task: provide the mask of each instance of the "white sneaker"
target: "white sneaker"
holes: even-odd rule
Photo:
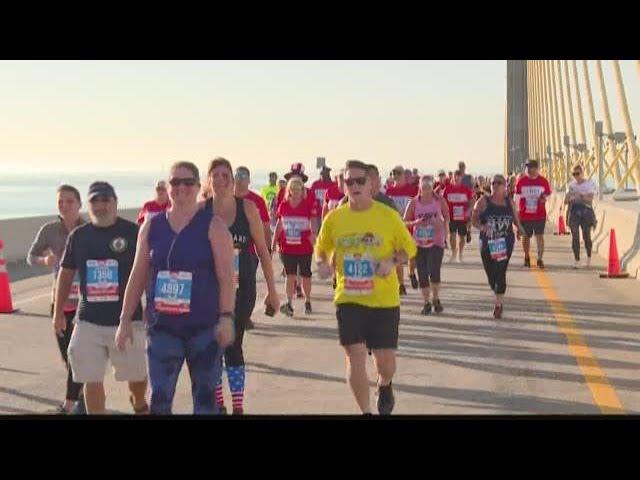
[[[458,263],[464,263],[463,259],[463,255],[461,254],[459,254],[458,259]]]
[[[452,253],[449,259],[449,263],[454,263],[455,259],[456,258],[455,253]]]
[[[581,264],[580,260],[574,260],[574,267],[572,268],[577,269],[581,266]]]

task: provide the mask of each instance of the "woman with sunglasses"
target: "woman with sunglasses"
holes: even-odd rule
[[[574,179],[569,183],[568,190],[565,196],[564,203],[569,206],[569,214],[568,223],[572,236],[572,248],[574,255],[574,268],[579,268],[580,264],[580,241],[579,232],[582,228],[582,235],[587,255],[586,266],[590,266],[592,250],[591,230],[596,227],[596,219],[593,207],[593,200],[597,189],[594,183],[590,180],[584,178],[582,166],[578,164],[573,168],[572,173]]]
[[[131,319],[146,285],[147,301],[148,336],[147,351],[151,395],[150,414],[171,414],[178,376],[186,359],[191,380],[194,414],[214,414],[219,412],[214,399],[215,383],[220,374],[222,350],[233,342],[234,335],[233,302],[233,241],[224,221],[198,205],[197,198],[200,186],[198,168],[191,162],[178,162],[171,166],[169,184],[171,206],[166,213],[145,221],[140,231],[134,265],[126,289],[116,341],[118,348],[123,349],[132,337]]]
[[[314,216],[315,206],[305,198],[306,193],[301,178],[293,177],[289,179],[286,189],[284,200],[278,208],[276,225],[272,243],[272,252],[278,244],[280,252],[280,257],[285,268],[286,278],[286,293],[287,303],[281,306],[280,311],[287,316],[292,317],[294,313],[292,302],[298,270],[302,279],[302,287],[305,303],[305,314],[311,314],[311,262],[315,237],[311,228],[311,223]]]
[[[481,198],[475,204],[472,215],[472,224],[480,230],[481,252],[481,257],[490,287],[495,294],[495,300],[493,314],[494,318],[498,319],[502,317],[503,309],[503,300],[506,289],[506,273],[509,261],[512,254],[515,241],[513,227],[516,225],[519,233],[522,229],[514,201],[508,198],[506,181],[503,175],[494,175],[491,184],[492,189],[491,194]]]
[[[244,413],[244,396],[246,375],[243,348],[244,334],[256,303],[256,271],[259,257],[268,290],[264,303],[276,311],[280,307],[274,279],[271,256],[267,246],[263,224],[256,204],[249,199],[236,197],[234,193],[236,184],[240,179],[235,177],[230,162],[224,158],[218,157],[211,161],[208,170],[208,182],[212,196],[205,201],[203,206],[206,211],[213,212],[214,216],[221,218],[228,227],[233,239],[234,247],[234,262],[235,306],[236,334],[234,343],[224,351],[224,360],[232,401],[233,415],[240,415]],[[216,385],[216,401],[222,413],[226,413],[224,399],[221,369]]]
[[[443,310],[439,297],[441,268],[444,252],[446,233],[448,231],[449,215],[448,205],[444,199],[435,195],[433,189],[433,179],[430,175],[421,177],[419,196],[411,200],[405,212],[404,219],[406,225],[412,229],[413,235],[417,248],[417,253],[415,261],[418,273],[419,285],[422,291],[424,302],[424,306],[421,315],[429,315],[432,310],[432,304],[429,297],[432,291],[433,309],[440,314]]]

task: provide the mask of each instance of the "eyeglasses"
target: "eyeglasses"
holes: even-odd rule
[[[176,187],[180,185],[185,185],[183,186],[191,187],[196,185],[198,181],[194,178],[193,177],[189,177],[187,178],[170,178],[169,182],[171,186]]]
[[[344,180],[347,186],[352,186],[355,184],[357,184],[361,186],[365,185],[366,181],[366,177],[362,176],[364,177],[349,178]]]

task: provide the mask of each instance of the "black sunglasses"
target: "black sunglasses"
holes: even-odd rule
[[[171,178],[169,181],[170,185],[174,187],[181,185],[191,187],[196,185],[198,181],[194,178],[193,177],[189,177],[187,178]]]
[[[366,181],[366,177],[356,177],[358,178],[353,178],[345,179],[345,182],[347,186],[352,186],[355,184],[357,184],[361,186],[365,185]]]
[[[583,172],[579,171],[575,171],[571,173],[574,175],[572,176],[577,176],[581,174]]]

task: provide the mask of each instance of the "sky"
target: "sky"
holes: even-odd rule
[[[176,160],[189,160],[204,168],[211,157],[224,156],[235,165],[242,164],[254,169],[285,171],[295,161],[303,162],[309,172],[314,169],[316,156],[326,156],[328,166],[339,166],[352,157],[377,164],[384,170],[399,164],[429,172],[441,167],[452,169],[458,161],[465,160],[471,172],[493,172],[503,169],[506,81],[506,61],[450,61],[1,61],[0,71],[0,164],[17,172],[39,170],[73,171],[142,170],[160,173]],[[640,78],[633,61],[623,61],[623,73],[632,116],[640,121]],[[623,131],[610,69],[604,62],[616,130]]]

